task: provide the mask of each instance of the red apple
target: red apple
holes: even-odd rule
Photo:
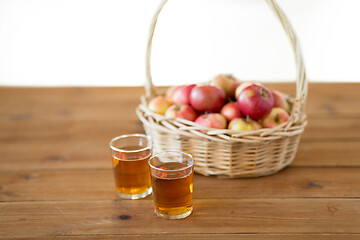
[[[235,91],[240,84],[239,80],[238,80],[233,76],[231,75],[219,74],[211,81],[211,85],[216,86],[223,89],[224,90],[227,97],[231,99],[234,99],[235,97]]]
[[[258,82],[254,82],[249,81],[245,82],[244,82],[239,85],[236,89],[235,93],[235,97],[237,100],[239,96],[241,91],[247,87],[254,84],[261,86],[264,86],[260,83]]]
[[[174,91],[172,99],[174,103],[181,104],[190,104],[190,95],[192,91],[192,89],[196,86],[195,84],[191,84],[191,85],[180,86],[175,90]]]
[[[225,129],[227,125],[227,121],[226,121],[225,117],[218,113],[210,113],[208,114],[203,114],[196,118],[195,123],[211,128]]]
[[[197,115],[195,111],[191,106],[184,104],[179,104],[181,105],[175,104],[171,106],[170,106],[165,113],[166,118],[167,117],[174,118],[182,118],[190,121],[194,121],[196,119]]]
[[[237,102],[230,102],[232,103],[228,103],[223,106],[220,112],[227,120],[227,121],[231,121],[232,119],[237,118],[243,117],[243,116],[238,106]]]
[[[177,89],[181,87],[182,86],[172,86],[167,89],[165,97],[169,102],[174,103],[173,98],[174,93]]]
[[[192,89],[190,97],[190,103],[193,108],[198,111],[202,112],[206,111],[217,112],[221,109],[225,102],[225,94],[224,90],[215,86],[212,86],[207,85],[203,86],[197,86]]]
[[[268,115],[273,107],[274,103],[273,97],[271,92],[265,87],[253,84],[249,86],[242,90],[237,100],[240,111],[245,115],[255,120],[261,119]]]
[[[277,126],[284,122],[288,121],[289,117],[289,115],[286,110],[282,108],[274,107],[271,111],[269,115],[268,115],[263,119],[261,121],[263,127],[266,128],[272,128]]]
[[[148,105],[148,109],[153,112],[159,114],[164,115],[166,111],[171,104],[172,103],[168,102],[164,96],[157,96],[150,101]]]
[[[290,106],[286,98],[286,95],[281,92],[277,90],[273,90],[272,93],[274,100],[274,107],[277,107],[285,109],[289,114],[290,112]]]
[[[228,126],[228,129],[233,130],[243,131],[256,130],[261,129],[262,127],[258,122],[253,120],[249,118],[248,119],[242,118],[236,118],[232,120],[231,120]]]

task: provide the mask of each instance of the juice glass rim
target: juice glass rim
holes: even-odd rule
[[[149,135],[141,134],[124,134],[126,135],[121,135],[113,138],[113,139],[110,140],[109,145],[111,149],[115,151],[119,151],[129,153],[133,153],[140,152],[146,150],[151,150],[152,146],[152,139]],[[147,139],[148,143],[149,144],[145,147],[135,150],[129,150],[118,148],[112,145],[115,141],[116,141],[123,138],[127,138],[128,137],[142,137]]]
[[[178,151],[164,151],[157,153],[152,156],[149,160],[148,163],[150,167],[159,171],[168,172],[173,172],[178,171],[185,170],[189,168],[193,167],[194,163],[194,157],[190,154],[184,152]],[[191,164],[190,164],[185,167],[184,167],[177,169],[162,169],[157,167],[152,164],[151,165],[151,160],[159,155],[167,154],[171,153],[169,154],[185,155],[191,158]]]

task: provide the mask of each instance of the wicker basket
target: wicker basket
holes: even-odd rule
[[[195,172],[205,175],[215,175],[233,178],[246,177],[255,177],[267,175],[275,173],[292,163],[296,153],[301,135],[307,123],[306,116],[304,111],[307,93],[307,83],[303,61],[299,44],[293,30],[284,13],[279,7],[274,0],[266,0],[269,5],[281,22],[291,42],[295,56],[297,68],[296,95],[292,108],[289,121],[271,129],[262,129],[254,131],[242,131],[224,130],[205,128],[190,121],[182,119],[167,118],[161,115],[155,114],[147,109],[147,104],[150,99],[160,94],[152,83],[150,67],[150,63],[152,40],[158,16],[168,0],[163,0],[153,19],[149,37],[146,64],[147,76],[145,88],[146,92],[146,96],[142,96],[141,103],[136,110],[138,116],[144,126],[146,134],[150,135],[153,139],[154,143],[154,152],[170,150],[178,150],[190,153],[195,157]]]

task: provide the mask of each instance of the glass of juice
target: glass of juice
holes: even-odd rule
[[[113,138],[109,143],[112,155],[113,171],[115,181],[115,185],[118,195],[123,198],[132,199],[139,199],[148,196],[152,191],[149,167],[148,166],[148,161],[152,154],[152,142],[151,137],[141,134],[131,134],[129,135],[124,135]]]
[[[153,190],[154,208],[156,215],[169,219],[178,219],[185,218],[191,214],[193,210],[193,175],[194,159],[192,155],[177,151],[167,151],[154,154],[149,160],[151,179]]]

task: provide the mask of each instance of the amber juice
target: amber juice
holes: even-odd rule
[[[153,196],[154,200],[155,210],[158,214],[166,216],[179,215],[191,213],[192,209],[193,181],[193,171],[188,169],[183,169],[188,166],[184,163],[174,162],[168,162],[170,163],[165,163],[156,167],[158,169],[169,170],[171,171],[166,171],[156,170],[151,174],[151,178],[153,189]],[[180,171],[172,171],[178,169]]]
[[[113,170],[115,182],[116,189],[120,196],[132,195],[135,196],[148,192],[151,187],[150,171],[149,170],[148,161],[151,156],[151,150],[142,151],[136,152],[137,150],[143,148],[138,146],[130,146],[126,147],[122,147],[123,151],[119,151],[114,153],[113,158]]]

